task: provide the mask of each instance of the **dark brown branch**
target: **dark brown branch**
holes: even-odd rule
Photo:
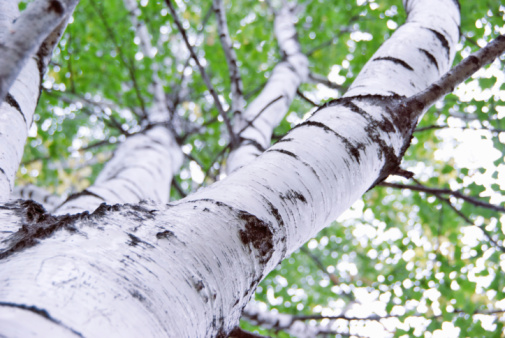
[[[403,184],[386,182],[379,183],[380,186],[395,188],[400,189],[406,189],[416,191],[423,192],[434,195],[440,194],[443,195],[450,195],[459,198],[476,206],[485,208],[493,210],[499,212],[505,212],[505,208],[503,207],[488,203],[474,197],[469,196],[465,195],[458,191],[454,191],[449,189],[434,188],[428,187],[424,185],[419,184],[415,185],[407,185]]]
[[[491,63],[505,51],[505,35],[500,35],[477,52],[472,54],[466,58],[444,75],[440,79],[429,86],[423,91],[405,100],[404,105],[411,108],[414,113],[413,117],[417,117],[421,116],[424,110],[436,102],[436,101],[454,90],[456,86],[463,82],[484,66]]]

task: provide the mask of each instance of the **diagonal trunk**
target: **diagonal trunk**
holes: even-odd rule
[[[31,330],[21,321],[29,319],[78,336],[118,336],[225,337],[237,324],[242,311],[261,279],[285,257],[346,209],[371,186],[395,170],[409,141],[412,129],[422,111],[418,104],[406,105],[402,95],[410,95],[425,88],[449,67],[458,35],[459,10],[453,0],[409,0],[407,4],[408,20],[374,56],[347,97],[327,104],[253,162],[221,181],[170,206],[148,205],[101,206],[94,213],[55,218],[44,214],[28,201],[0,207],[0,223],[8,231],[20,230],[2,243],[0,282],[0,317],[7,328],[13,327],[23,336]],[[422,22],[428,34],[405,34]],[[433,56],[437,65],[422,51],[415,56],[400,51],[423,49]],[[504,38],[500,38],[501,53],[505,48]]]

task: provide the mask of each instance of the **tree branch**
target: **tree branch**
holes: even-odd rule
[[[173,20],[182,36],[185,44],[191,56],[195,62],[199,70],[203,80],[206,85],[209,92],[213,98],[216,107],[219,113],[222,117],[224,121],[230,136],[230,142],[234,145],[238,145],[238,140],[236,135],[234,134],[232,125],[222,106],[218,96],[204,68],[201,64],[195,52],[193,46],[189,42],[186,31],[183,26],[174,8],[171,0],[165,0],[166,3],[172,15]]]
[[[224,52],[229,71],[232,99],[231,109],[233,113],[234,119],[240,119],[245,106],[245,101],[243,95],[243,86],[240,74],[237,57],[233,45],[227,24],[225,9],[223,0],[213,0],[213,8],[217,21],[217,26],[221,44]]]
[[[416,111],[415,117],[421,116],[424,111],[441,98],[454,90],[456,86],[463,82],[484,66],[491,63],[505,51],[505,35],[500,35],[478,51],[467,57],[438,80],[429,86],[423,91],[408,98],[404,103],[407,107],[412,105]]]
[[[454,191],[450,189],[446,189],[434,188],[428,187],[419,183],[416,185],[408,185],[397,183],[385,182],[378,184],[381,186],[394,188],[399,189],[406,189],[416,191],[423,192],[435,195],[440,194],[446,195],[450,195],[463,200],[476,206],[485,208],[499,212],[505,213],[505,208],[501,206],[496,205],[485,202],[477,198],[470,196],[468,196],[458,191]]]

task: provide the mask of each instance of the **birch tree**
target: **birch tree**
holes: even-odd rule
[[[254,11],[237,19],[237,5],[216,0],[207,8],[168,1],[144,8],[129,0],[113,5],[91,0],[79,8],[55,55],[66,49],[66,57],[57,57],[52,69],[68,69],[67,85],[49,81],[45,89],[53,101],[69,103],[65,113],[42,101],[39,108],[68,116],[81,109],[96,125],[97,134],[111,133],[107,140],[84,146],[82,139],[91,129],[80,124],[76,141],[69,148],[93,149],[121,140],[120,145],[89,187],[58,205],[57,198],[31,187],[15,189],[20,198],[0,205],[0,265],[0,324],[2,336],[121,336],[220,337],[245,335],[237,326],[242,315],[257,325],[303,337],[320,333],[355,334],[350,323],[345,331],[339,321],[372,323],[407,331],[415,324],[388,323],[387,319],[422,317],[422,300],[443,301],[428,292],[403,304],[403,315],[395,309],[365,317],[348,314],[359,301],[359,283],[350,287],[343,269],[338,277],[311,247],[296,251],[319,232],[342,231],[326,227],[369,190],[368,196],[380,189],[400,189],[431,194],[465,223],[475,223],[487,244],[482,255],[498,257],[503,249],[503,232],[496,231],[496,216],[479,216],[491,222],[484,224],[473,212],[469,216],[459,201],[493,212],[504,212],[501,205],[451,189],[424,186],[415,171],[401,162],[410,144],[419,142],[417,125],[424,114],[431,124],[428,108],[486,65],[499,58],[505,49],[505,36],[498,34],[471,54],[453,66],[461,31],[459,2],[451,0],[404,0],[406,21],[387,38],[356,75],[336,85],[333,78],[319,75],[318,50],[338,43],[336,35],[310,48],[302,44],[313,37],[302,28],[316,20],[328,21],[326,14],[313,15],[316,4],[273,3],[248,5]],[[275,269],[273,280],[281,284],[276,266],[291,255],[306,255],[332,285],[347,307],[339,314],[277,315],[277,325],[269,319],[276,315],[247,305],[261,282]],[[279,57],[265,56],[271,67],[266,85],[257,78],[253,58],[249,61],[233,41],[245,43],[239,31],[246,30],[256,12],[264,14],[272,28],[271,46],[279,49]],[[0,74],[9,74],[4,91],[11,92],[18,82],[38,83],[22,76],[31,65],[19,60],[31,58],[48,33],[60,35],[65,23],[39,11],[42,21],[56,24],[26,39],[26,55],[12,57],[18,67],[0,66]],[[79,92],[80,84],[88,82],[88,72],[74,68],[80,57],[73,50],[90,36],[105,41],[103,50],[85,43],[82,47],[103,58],[94,91]],[[0,126],[18,136],[15,152],[2,156],[6,184],[0,194],[3,201],[9,200],[23,142],[32,120],[25,117],[22,127]],[[502,313],[500,282],[503,278],[494,265],[491,294],[496,301],[486,303],[487,308],[461,308],[458,298],[444,313],[490,316],[496,320]],[[303,120],[288,110],[317,101],[317,92],[307,90],[309,79],[337,89],[336,97],[312,109],[310,117]],[[197,136],[217,133],[221,148],[203,151]],[[344,19],[357,23],[377,8],[371,1]],[[272,146],[271,141],[291,118],[301,121]],[[12,15],[3,21],[7,28],[17,15],[16,25],[39,1],[18,14],[11,3]],[[186,196],[189,189],[186,180],[189,175],[207,186]],[[93,17],[99,25],[80,30],[78,18]],[[220,54],[222,80],[213,80],[217,50]],[[450,257],[441,242],[440,225],[436,258]],[[396,286],[384,284],[384,295],[402,297]],[[108,85],[106,71],[115,69],[119,85]],[[68,18],[75,3],[61,4],[60,16]],[[414,180],[415,184],[389,181],[392,174]],[[394,17],[399,7],[391,6],[378,16]],[[6,120],[14,106],[8,95],[4,103]],[[255,85],[261,89],[253,100],[244,92]],[[202,27],[192,28],[187,18],[196,14]],[[348,35],[363,33],[359,25],[349,24]],[[124,35],[136,43],[137,49],[124,48]],[[32,116],[37,97],[32,89],[30,97]],[[27,198],[40,199],[52,212]],[[499,129],[484,124],[490,133],[500,133]],[[465,288],[464,279],[453,279],[460,288]],[[327,320],[316,326],[303,320]],[[498,11],[485,14],[488,24]],[[51,129],[44,120],[40,128],[45,132]],[[51,48],[46,48],[44,58],[47,65]],[[347,58],[341,65],[352,73]],[[221,180],[212,184],[222,167]],[[181,174],[168,186],[181,166]],[[410,261],[406,247],[403,260]],[[196,179],[196,172],[209,177]],[[301,101],[292,105],[297,93]],[[1,143],[9,146],[11,137]],[[349,263],[343,255],[339,262]]]

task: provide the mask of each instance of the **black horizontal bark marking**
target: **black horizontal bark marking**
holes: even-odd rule
[[[35,306],[31,305],[19,304],[8,302],[0,302],[0,306],[15,308],[16,308],[28,311],[36,314],[37,315],[41,316],[55,324],[65,329],[70,331],[74,334],[80,337],[84,337],[81,333],[65,325],[51,316],[48,312],[47,310],[39,308]]]
[[[5,102],[18,111],[21,115],[25,123],[25,125],[27,121],[25,116],[24,115],[20,106],[16,99],[9,93],[8,93],[5,99]]]
[[[446,50],[447,58],[449,58],[450,54],[450,48],[448,40],[446,39],[444,35],[437,31],[433,29],[429,28],[423,27],[433,33],[435,36],[440,42],[443,48]]]
[[[82,196],[90,196],[95,197],[103,201],[105,201],[106,200],[102,197],[86,189],[81,192],[70,195],[60,206],[68,202],[78,198]]]
[[[360,144],[353,145],[349,140],[333,130],[321,122],[313,121],[308,120],[300,124],[291,130],[303,127],[316,127],[322,129],[327,133],[331,133],[342,141],[347,150],[354,158],[360,164],[360,154],[359,150],[364,146]],[[342,102],[337,102],[337,100],[334,100],[332,105],[335,105]]]
[[[419,51],[423,53],[428,59],[431,63],[431,64],[435,65],[435,66],[439,71],[439,67],[436,58],[431,53],[424,49],[419,48]]]
[[[240,137],[240,145],[251,145],[257,149],[261,152],[264,152],[265,150],[265,149],[260,143],[255,140]]]
[[[270,149],[266,152],[278,152],[292,157],[298,160],[298,156],[295,154],[289,151],[282,149]]]
[[[289,138],[285,137],[281,139],[276,142],[276,144],[285,142],[289,142],[293,141],[293,138]]]
[[[372,60],[375,61],[390,61],[396,64],[398,64],[411,71],[415,70],[406,62],[400,59],[392,57],[387,56],[385,57],[378,57]]]

